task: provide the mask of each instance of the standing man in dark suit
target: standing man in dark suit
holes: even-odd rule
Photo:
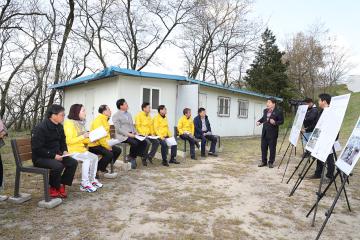
[[[257,126],[263,125],[261,142],[262,160],[258,167],[262,167],[266,166],[269,161],[269,169],[274,167],[273,166],[275,159],[276,151],[276,147],[279,129],[279,125],[283,124],[284,120],[283,113],[281,109],[276,106],[276,100],[273,98],[269,98],[267,101],[267,108],[264,110],[262,118],[257,121]],[[270,151],[270,156],[267,162],[267,157],[268,147]]]

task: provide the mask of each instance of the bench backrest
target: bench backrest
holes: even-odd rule
[[[20,167],[22,166],[22,162],[27,161],[32,159],[32,155],[31,140],[30,138],[27,138],[23,139],[13,139],[11,140],[11,144],[15,160],[17,166]]]
[[[115,138],[115,126],[114,125],[110,125],[110,136],[111,138]]]

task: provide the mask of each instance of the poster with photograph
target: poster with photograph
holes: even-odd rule
[[[293,146],[297,146],[297,144],[301,130],[305,117],[308,107],[308,105],[300,105],[297,110],[291,130],[289,137],[290,144],[291,143]]]
[[[337,136],[340,130],[343,120],[347,107],[350,98],[350,94],[332,97],[331,102],[324,120],[323,121],[318,138],[314,147],[312,151],[312,156],[324,162],[325,162],[328,156],[331,152]]]
[[[328,119],[328,114],[329,108],[325,108],[327,109],[324,109],[322,114],[315,127],[309,139],[305,148],[307,150],[310,152],[312,152],[317,142],[324,125],[325,121],[329,120]]]
[[[360,116],[354,128],[352,133],[345,146],[336,163],[336,166],[343,172],[347,175],[350,175],[356,164],[359,159],[360,155]]]

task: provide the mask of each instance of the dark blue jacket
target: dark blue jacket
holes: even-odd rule
[[[280,125],[284,123],[284,118],[282,110],[276,107],[275,108],[271,114],[269,120],[272,119],[275,121],[275,125],[271,124],[270,121],[267,120],[267,115],[268,109],[266,109],[263,111],[263,115],[261,119],[259,119],[259,122],[263,124],[262,135],[262,137],[274,138],[278,138],[279,126]]]
[[[195,136],[196,138],[200,138],[201,139],[203,135],[202,126],[202,122],[200,117],[199,115],[195,117],[193,121],[194,121],[195,132]],[[211,132],[211,127],[210,123],[208,119],[208,116],[205,116],[205,121],[207,129],[207,132]]]

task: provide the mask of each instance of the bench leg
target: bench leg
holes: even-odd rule
[[[15,183],[14,196],[16,198],[20,197],[19,191],[20,187],[20,179],[21,175],[20,174],[20,170],[18,169],[16,169]]]
[[[186,145],[186,140],[184,140],[184,160],[186,160],[186,151],[187,151],[186,147],[187,143]]]
[[[43,174],[43,178],[44,190],[44,194],[45,202],[49,202],[50,201],[49,190],[49,174],[45,173],[47,174]]]

